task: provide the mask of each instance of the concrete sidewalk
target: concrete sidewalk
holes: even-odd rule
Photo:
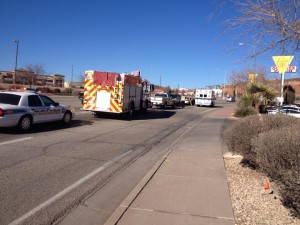
[[[201,119],[198,123],[193,125],[178,141],[164,158],[156,164],[153,168],[143,179],[117,209],[104,225],[113,225],[117,224],[124,225],[235,225],[223,159],[222,146],[223,141],[221,136],[225,118],[231,117],[234,107],[229,105],[215,111],[208,116]]]

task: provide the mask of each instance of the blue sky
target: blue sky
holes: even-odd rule
[[[203,87],[210,85],[223,84],[226,70],[227,78],[232,70],[238,70],[252,64],[254,61],[240,62],[241,58],[253,50],[250,46],[239,46],[234,34],[222,34],[226,28],[223,21],[235,13],[234,8],[230,3],[222,4],[225,0],[80,0],[0,0],[1,11],[0,30],[0,70],[13,70],[15,65],[16,45],[13,40],[19,40],[18,67],[23,67],[27,64],[44,64],[47,74],[56,73],[66,75],[66,81],[70,81],[73,67],[73,81],[79,80],[86,70],[93,70],[130,73],[140,69],[142,77],[155,84],[177,88],[188,88]],[[267,68],[273,65],[272,57],[262,59]],[[260,57],[255,60],[260,64]]]

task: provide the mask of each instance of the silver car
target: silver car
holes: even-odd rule
[[[67,106],[61,105],[53,100],[49,97],[44,95],[30,92],[19,92],[0,92],[0,127],[13,127],[18,126],[19,129],[23,131],[27,131],[31,128],[32,124],[55,121],[61,121],[65,124],[69,124],[75,115],[74,109]]]

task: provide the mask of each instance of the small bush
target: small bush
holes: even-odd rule
[[[248,162],[252,167],[258,167],[256,153],[253,149],[252,144],[252,139],[257,138],[260,133],[266,132],[273,129],[278,129],[286,126],[290,126],[292,124],[298,124],[300,123],[298,119],[293,117],[279,114],[280,115],[254,115],[243,118],[237,121],[231,126],[226,129],[224,133],[225,142],[227,143],[228,150],[235,154],[239,154],[243,156],[244,160]]]
[[[239,107],[235,110],[234,115],[234,116],[239,117],[246,117],[246,116],[258,114],[258,112],[256,111],[254,107],[246,106],[241,106],[242,107]]]
[[[267,174],[272,179],[278,181],[282,198],[285,205],[295,210],[296,214],[300,212],[300,147],[300,132],[299,134],[300,123],[298,122],[288,126],[284,126],[278,129],[273,129],[266,132],[262,133],[257,137],[253,139],[251,144],[257,157],[256,162],[261,170]]]
[[[56,89],[52,90],[53,93],[61,93],[61,90],[58,88],[54,88]]]
[[[0,90],[5,90],[5,88],[1,86],[0,85]]]
[[[288,126],[277,129],[270,130],[266,132],[262,133],[257,137],[253,139],[251,144],[255,153],[256,153],[257,157],[256,161],[259,166],[259,168],[267,174],[273,179],[277,180],[281,180],[286,171],[292,169],[298,163],[300,173],[300,158],[298,155],[300,152],[299,145],[300,147],[300,140],[299,125],[295,125],[293,126]]]
[[[46,87],[39,87],[38,90],[40,93],[51,93],[52,92],[50,88]]]
[[[227,143],[228,150],[235,154],[238,154],[243,156],[245,160],[249,162],[252,166],[256,166],[256,155],[252,150],[251,144],[251,140],[254,138],[261,132],[262,126],[261,116],[259,115],[254,115],[243,118],[237,121],[231,126],[226,129],[224,133],[225,142]]]

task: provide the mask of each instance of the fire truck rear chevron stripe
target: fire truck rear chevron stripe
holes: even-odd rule
[[[118,106],[118,102],[113,100],[112,99],[110,106],[110,111],[117,112],[122,112],[122,109]]]
[[[91,110],[95,109],[96,105],[96,100],[95,102],[96,96],[96,89],[95,85],[94,85],[92,80],[86,80],[84,85],[85,97],[85,101],[82,109]]]

